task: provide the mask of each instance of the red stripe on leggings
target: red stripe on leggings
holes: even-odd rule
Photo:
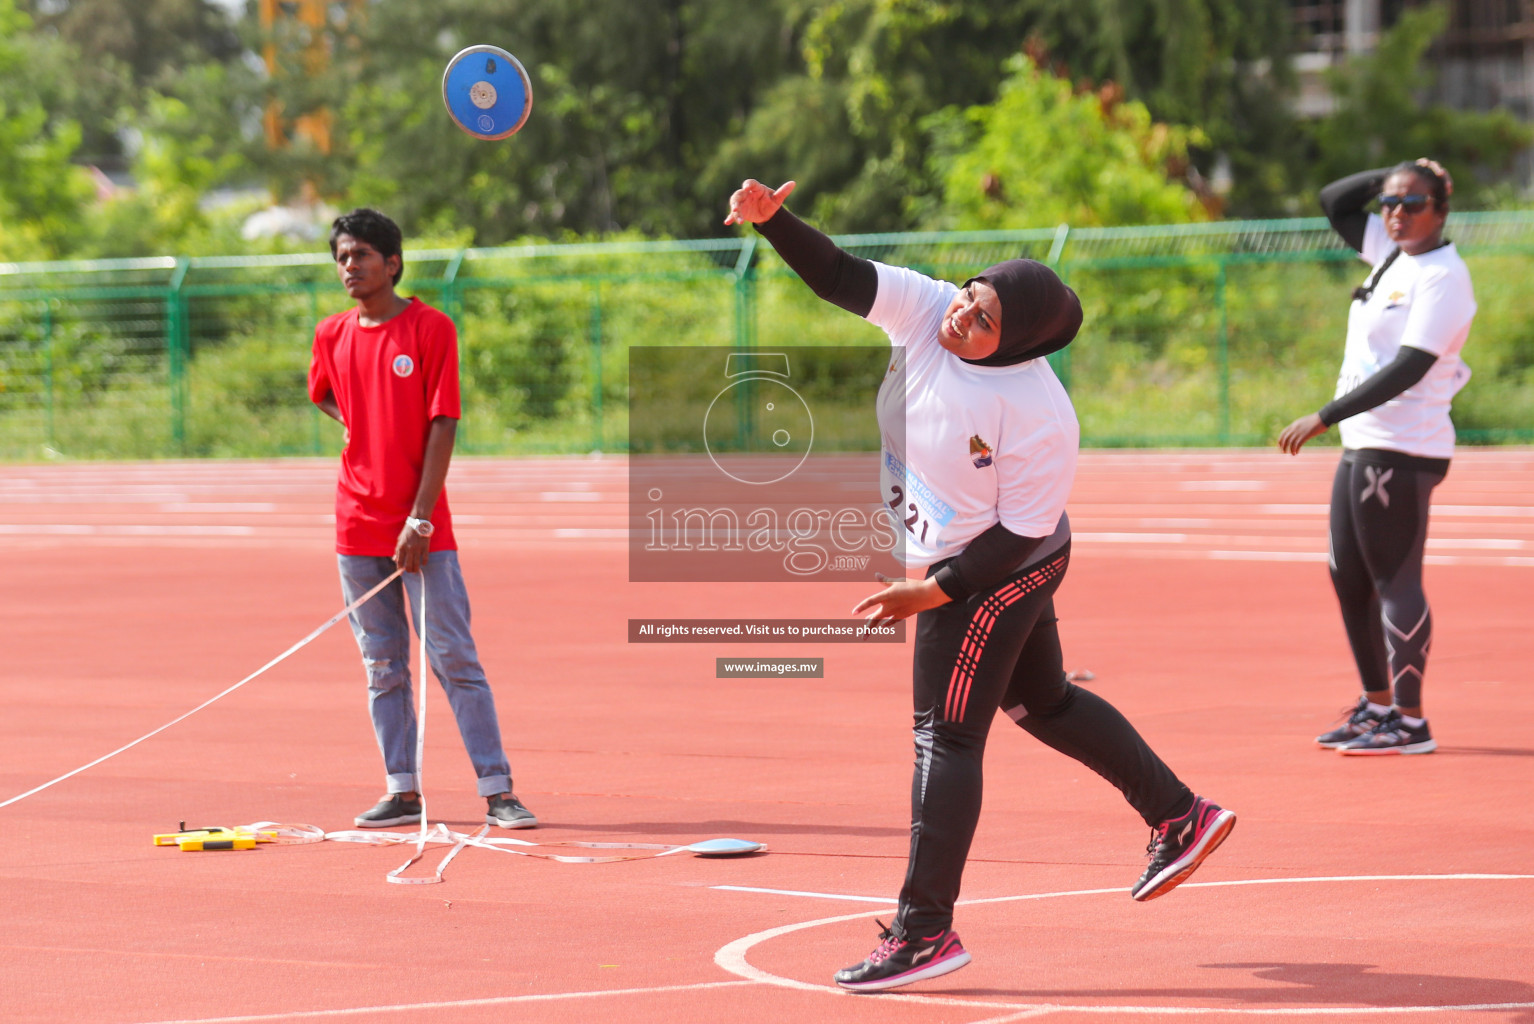
[[[985,645],[1002,612],[1024,596],[1036,590],[1062,571],[1065,560],[1063,556],[1020,579],[1010,582],[985,599],[975,613],[967,628],[958,653],[945,699],[944,721],[962,721],[966,711],[968,698]]]

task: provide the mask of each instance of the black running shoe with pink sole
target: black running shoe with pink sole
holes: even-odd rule
[[[1193,807],[1185,815],[1162,823],[1154,828],[1147,848],[1150,864],[1129,892],[1134,900],[1143,902],[1163,896],[1190,877],[1206,857],[1220,845],[1233,829],[1236,815],[1201,797],[1195,796]]]
[[[922,980],[938,977],[960,969],[971,961],[971,956],[963,947],[957,934],[951,929],[946,929],[934,936],[911,939],[898,938],[889,928],[878,922],[881,928],[880,945],[861,963],[837,972],[833,979],[841,988],[856,992],[870,992],[887,990]]]

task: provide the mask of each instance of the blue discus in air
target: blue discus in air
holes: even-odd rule
[[[530,80],[522,64],[512,54],[496,46],[482,44],[468,47],[456,54],[448,64],[442,80],[443,99],[449,113],[456,124],[470,135],[483,140],[497,140],[511,136],[525,124],[533,106]]]

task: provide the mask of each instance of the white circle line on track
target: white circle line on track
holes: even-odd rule
[[[991,1001],[901,993],[852,993],[832,985],[805,982],[772,974],[750,964],[745,957],[749,950],[765,941],[805,929],[866,918],[888,910],[868,910],[781,926],[748,935],[720,947],[714,959],[717,966],[746,980],[788,988],[863,999],[896,999],[911,1003],[1010,1010],[1009,1014],[978,1021],[974,1024],[994,1024],[1057,1013],[1144,1015],[1334,1016],[1461,1012],[1534,1009],[1534,1002],[1451,1005],[1379,1007],[1356,1006],[1263,1008],[1192,1006],[1080,1005]],[[1262,885],[1385,881],[1412,882],[1502,880],[1534,880],[1534,874],[1465,873],[1436,875],[1378,875],[1277,878],[1185,883],[1180,888],[1219,888]],[[959,907],[1068,897],[1125,893],[1123,886],[1105,889],[1077,890],[1027,894],[959,901]],[[825,898],[827,894],[803,894]]]
[[[752,983],[745,981],[725,981],[651,987],[539,994],[356,1007],[321,1010],[301,1010],[264,1014],[194,1018],[153,1021],[146,1024],[256,1024],[260,1022],[334,1018],[383,1013],[400,1013],[425,1010],[454,1009],[617,996],[632,996],[744,986]]]

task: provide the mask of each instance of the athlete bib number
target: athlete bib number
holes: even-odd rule
[[[885,452],[885,469],[889,475],[886,481],[886,504],[904,524],[913,539],[923,547],[934,548],[942,529],[954,518],[955,510],[940,498],[920,479],[909,476],[903,463],[891,453]]]

